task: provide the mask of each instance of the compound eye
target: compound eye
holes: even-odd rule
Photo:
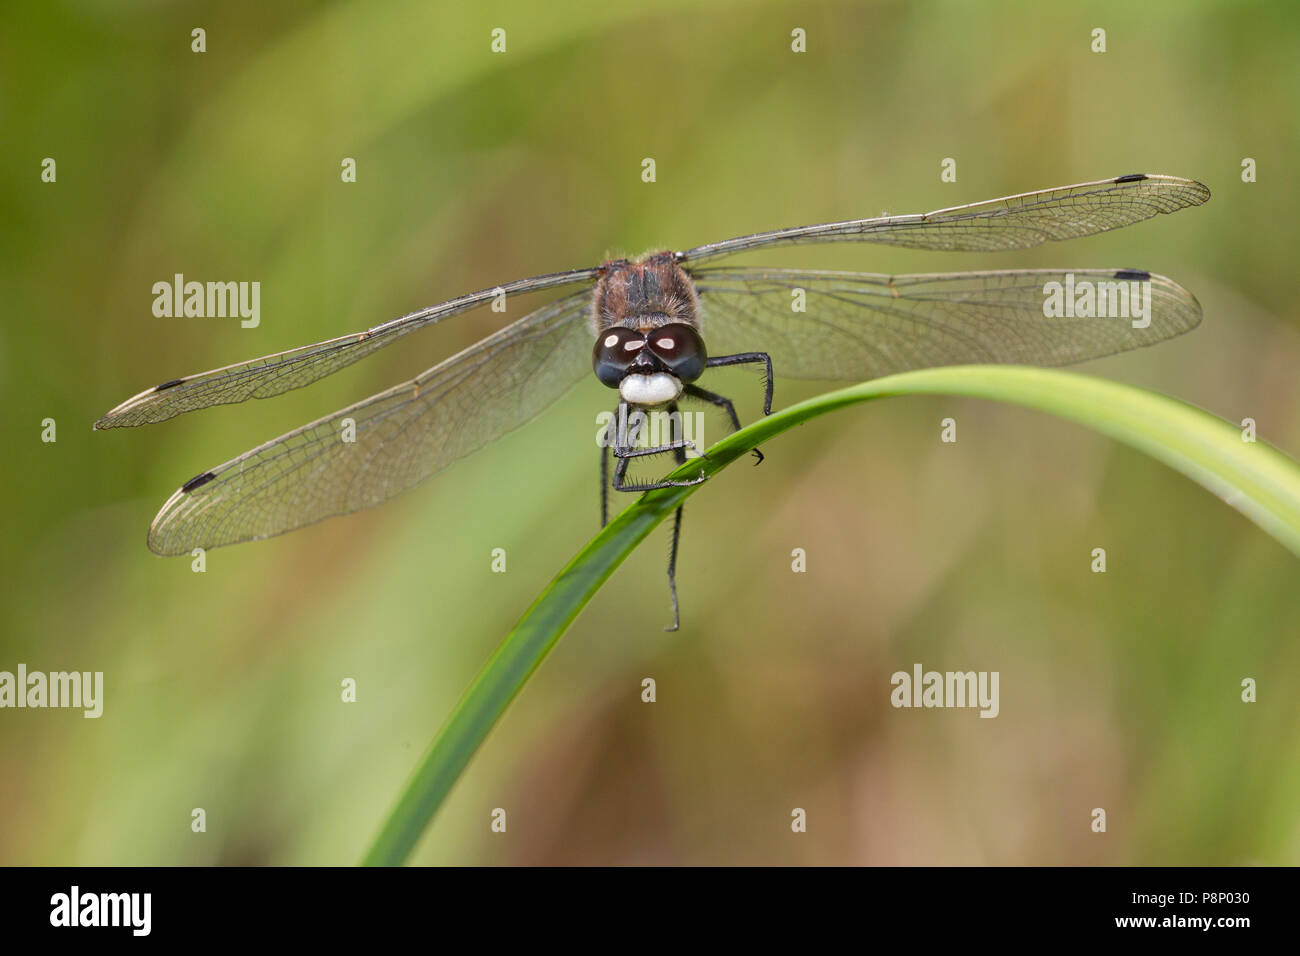
[[[593,349],[593,368],[598,379],[607,387],[616,388],[646,344],[645,338],[635,330],[616,326],[601,333]]]
[[[660,360],[668,371],[685,384],[697,380],[704,370],[707,357],[705,346],[698,332],[690,326],[674,323],[652,330],[647,337],[648,347],[653,355]]]

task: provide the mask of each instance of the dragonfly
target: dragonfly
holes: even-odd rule
[[[96,430],[152,424],[202,408],[272,397],[317,381],[417,331],[503,297],[560,289],[559,296],[417,376],[279,436],[188,480],[167,500],[149,527],[148,548],[161,555],[174,555],[266,538],[387,501],[532,419],[590,374],[617,394],[617,408],[600,443],[601,525],[607,524],[609,491],[636,492],[699,483],[705,477],[631,481],[627,470],[634,459],[671,454],[679,464],[700,450],[684,436],[648,445],[636,430],[614,427],[635,411],[676,410],[689,402],[722,409],[732,430],[741,428],[732,400],[697,383],[713,369],[750,364],[763,372],[763,415],[771,414],[775,376],[822,381],[859,381],[916,368],[972,363],[1064,365],[1154,344],[1197,327],[1202,313],[1196,298],[1170,278],[1136,269],[1030,269],[900,275],[740,266],[731,258],[754,250],[822,242],[863,242],[920,250],[1007,251],[1102,233],[1207,202],[1210,189],[1196,181],[1168,175],[1132,174],[908,215],[885,216],[787,228],[528,278],[461,296],[359,332],[165,382],[133,396],[94,422]],[[1052,311],[1048,302],[1058,289],[1144,288],[1149,302],[1140,320]],[[683,510],[675,512],[667,573],[675,631],[680,622],[675,573]]]

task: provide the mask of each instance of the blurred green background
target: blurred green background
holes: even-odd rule
[[[7,6],[0,12],[3,434],[0,670],[103,670],[105,712],[0,710],[0,862],[93,864],[354,863],[460,692],[532,598],[597,528],[594,418],[609,398],[593,379],[531,423],[386,507],[208,555],[206,574],[147,552],[144,533],[159,504],[185,479],[258,443],[412,375],[500,326],[491,311],[464,316],[306,390],[135,430],[92,433],[90,422],[132,393],[169,378],[362,329],[466,291],[650,248],[680,248],[766,228],[932,208],[1141,170],[1199,178],[1215,192],[1207,206],[1103,236],[1011,255],[941,255],[845,245],[768,253],[754,262],[888,272],[1027,266],[1140,267],[1174,276],[1202,301],[1203,327],[1159,348],[1090,364],[1085,371],[1163,390],[1234,421],[1254,417],[1262,439],[1300,455],[1300,316],[1296,294],[1300,9],[1295,3],[531,3],[178,3],[88,1]],[[638,863],[1213,864],[1300,863],[1300,565],[1239,514],[1167,468],[1078,427],[1018,409],[936,398],[874,403],[820,419],[771,445],[761,469],[732,468],[690,500],[679,572],[684,628],[669,635],[662,530],[598,594],[488,740],[415,854],[422,863]],[[891,709],[889,675],[917,664],[1001,672],[1001,715]],[[174,275],[262,282],[262,323],[153,317],[151,285]],[[752,418],[758,379],[736,370],[727,384]],[[778,378],[778,406],[817,391]],[[959,421],[957,445],[938,442],[944,416]],[[1241,678],[1258,680],[1259,702],[1240,703]],[[1108,833],[1089,831],[1091,808],[1107,808]],[[1089,572],[1092,548],[1107,548],[1108,573]],[[808,811],[808,833],[790,833],[791,808]],[[342,158],[357,158],[358,182],[340,183]],[[494,807],[509,812],[506,835],[488,829]],[[507,30],[507,53],[489,52],[492,28]],[[943,158],[957,159],[957,183],[939,182]],[[57,183],[40,182],[42,158],[57,159]],[[191,808],[207,810],[207,833],[191,833]],[[790,572],[794,547],[807,549],[808,573]],[[1241,182],[1242,158],[1258,161],[1258,183]],[[645,676],[657,679],[658,703],[639,700]],[[207,53],[190,52],[192,28],[207,30]],[[495,547],[507,549],[508,573],[490,573]],[[339,702],[345,677],[358,681],[358,702]],[[807,53],[790,52],[793,28],[807,30]],[[657,160],[657,183],[641,182],[642,158]],[[1090,52],[1095,27],[1107,29],[1107,53]],[[57,443],[40,442],[44,418],[57,420]]]

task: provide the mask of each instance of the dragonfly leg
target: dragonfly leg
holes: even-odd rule
[[[693,441],[684,439],[673,441],[662,445],[642,449],[634,448],[615,448],[614,453],[615,457],[620,460],[651,456],[677,450],[696,449]]]
[[[601,479],[600,502],[600,527],[604,528],[608,522],[608,494],[609,486],[608,463],[608,446],[602,445],[600,452],[600,475]]]
[[[707,368],[724,367],[742,364],[761,363],[765,364],[765,382],[764,415],[770,415],[774,386],[773,370],[770,355],[762,352],[747,352],[730,355],[709,357],[705,363]]]
[[[617,462],[612,486],[614,490],[622,492],[641,492],[673,487],[688,487],[700,484],[707,480],[708,475],[701,475],[693,479],[677,480],[663,480],[652,482],[627,482],[625,478],[631,459],[646,454],[657,454],[669,451],[681,452],[684,462],[685,446],[676,443],[654,449],[638,450],[638,454],[619,454],[620,449],[614,449]]]
[[[601,489],[600,496],[601,525],[602,529],[608,522],[608,497],[609,483],[608,465],[609,449],[616,441],[617,427],[621,405],[615,411],[612,419],[607,425],[604,435],[601,441],[600,456]]]
[[[693,385],[686,385],[683,394],[708,402],[724,409],[729,418],[734,432],[738,431],[741,426],[733,404],[730,400],[722,396]],[[763,461],[765,456],[757,447],[751,450],[756,460],[755,465],[759,464]]]
[[[601,511],[602,527],[607,523],[608,491],[608,450],[612,446],[616,463],[612,486],[614,490],[631,492],[652,490],[660,488],[690,486],[702,483],[707,477],[702,475],[692,480],[631,483],[625,481],[627,470],[633,458],[672,451],[679,466],[687,461],[686,450],[695,446],[687,440],[679,440],[648,449],[634,449],[641,422],[637,421],[632,427],[630,435],[623,436],[622,431],[628,420],[626,403],[621,403],[608,426],[602,441],[601,456]],[[684,507],[679,505],[675,512],[667,573],[674,622],[664,631],[677,631],[680,623],[679,608],[675,577],[678,548]],[[678,412],[677,406],[671,403],[667,409],[671,417]]]
[[[679,608],[675,577],[678,548],[683,514],[683,506],[679,505],[675,512],[667,573],[674,618],[672,625],[663,629],[667,631],[677,631],[679,627]],[[684,451],[679,449],[680,462],[685,460]]]
[[[703,483],[708,477],[703,474],[694,479],[680,480],[662,480],[654,482],[626,482],[626,475],[631,459],[656,455],[671,451],[677,454],[679,463],[685,462],[685,449],[695,449],[694,443],[685,439],[676,440],[657,446],[646,448],[634,448],[641,425],[645,419],[641,418],[633,424],[630,435],[625,436],[626,444],[621,443],[623,438],[616,437],[613,446],[613,453],[616,463],[612,488],[624,492],[641,492],[672,487],[687,487]],[[620,422],[627,422],[625,411],[627,407],[625,403],[620,406]],[[677,415],[677,408],[675,404],[668,406],[669,416]]]
[[[675,512],[667,574],[673,611],[673,623],[663,630],[670,632],[678,630],[680,621],[678,598],[675,579],[676,566],[680,534],[683,515],[683,506],[679,505]],[[687,460],[684,447],[678,447],[673,451],[678,465],[682,464]],[[671,405],[670,411],[676,413],[676,405]]]
[[[673,614],[673,624],[663,629],[668,632],[677,631],[679,627],[679,608],[675,577],[675,572],[677,555],[683,512],[683,506],[679,506],[675,513],[668,568],[667,570]]]

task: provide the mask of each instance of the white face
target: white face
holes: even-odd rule
[[[619,392],[622,399],[629,404],[644,406],[654,406],[675,400],[682,394],[683,388],[681,381],[673,375],[661,372],[650,374],[629,374],[619,382]]]

